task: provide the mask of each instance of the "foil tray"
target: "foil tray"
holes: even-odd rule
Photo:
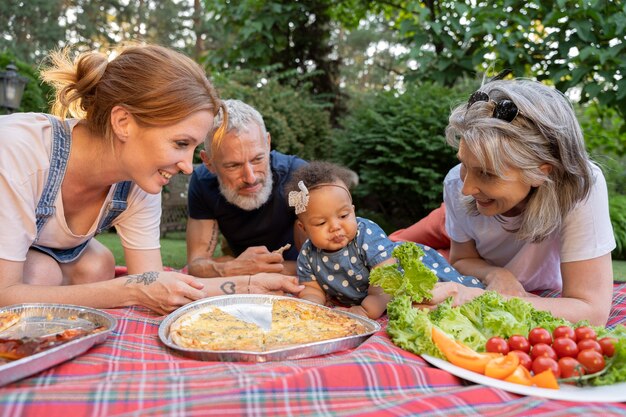
[[[196,301],[178,309],[166,317],[162,322],[159,328],[159,337],[163,344],[185,356],[193,359],[205,361],[246,362],[263,362],[307,358],[331,353],[353,348],[359,345],[373,334],[381,329],[380,324],[373,320],[351,313],[335,309],[334,312],[351,317],[364,325],[367,331],[363,334],[287,347],[264,352],[236,351],[219,351],[184,348],[174,343],[169,335],[171,326],[179,317],[191,311],[203,309],[210,306],[219,308],[226,312],[235,316],[242,320],[254,323],[267,330],[271,319],[271,309],[274,301],[280,299],[296,300],[303,303],[313,304],[323,308],[328,308],[312,302],[284,296],[264,295],[250,294],[252,295],[231,295],[212,297]]]
[[[93,334],[89,334],[71,341],[20,359],[0,364],[0,386],[13,382],[59,364],[80,355],[96,344],[104,342],[116,326],[117,322],[115,318],[103,311],[79,306],[60,304],[35,303],[31,304],[21,304],[0,308],[0,312],[11,311],[22,315],[20,322],[0,333],[0,338],[39,337],[59,333],[67,329],[73,329],[80,328],[90,330],[101,327],[105,330]]]

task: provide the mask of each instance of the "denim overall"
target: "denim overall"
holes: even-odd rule
[[[76,247],[68,249],[54,249],[35,244],[43,227],[55,211],[54,204],[65,174],[71,146],[71,130],[67,121],[62,122],[50,115],[46,115],[51,123],[53,131],[49,175],[41,197],[36,208],[36,215],[37,237],[31,247],[47,254],[60,263],[68,263],[77,259],[85,249],[90,239]],[[127,208],[127,199],[131,186],[131,181],[123,181],[115,185],[113,198],[98,226],[96,234],[100,233],[104,230],[110,228],[114,219]]]

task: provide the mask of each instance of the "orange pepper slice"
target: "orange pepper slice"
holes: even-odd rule
[[[530,373],[527,368],[520,364],[517,367],[512,374],[505,378],[504,377],[504,381],[510,382],[527,386],[532,386],[532,377]]]
[[[486,364],[485,371],[486,376],[502,380],[512,374],[520,364],[519,356],[513,352],[509,352],[506,356],[496,357],[492,359]]]
[[[532,384],[538,387],[542,388],[555,389],[559,389],[559,385],[556,377],[551,369],[546,369],[538,374],[534,375],[531,379]]]
[[[464,369],[470,370],[484,375],[487,363],[495,357],[501,357],[502,355],[498,353],[481,353],[477,352],[465,345],[455,340],[439,329],[432,327],[432,337],[433,341],[438,348],[444,355],[449,362]]]

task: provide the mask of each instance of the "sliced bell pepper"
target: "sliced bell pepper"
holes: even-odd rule
[[[531,378],[532,384],[538,387],[542,388],[555,389],[559,389],[559,385],[556,377],[551,369],[547,369],[535,375]]]
[[[432,331],[432,337],[433,341],[437,347],[444,355],[449,362],[464,369],[470,370],[484,375],[487,363],[495,357],[501,357],[501,353],[480,353],[475,351],[462,343],[455,340],[449,336],[444,332],[433,326]]]
[[[510,382],[527,386],[532,386],[532,377],[530,373],[527,368],[520,364],[517,367],[513,373],[504,379],[504,381]]]
[[[485,375],[494,378],[503,380],[504,379],[513,373],[520,364],[520,360],[517,354],[510,352],[507,355],[491,359],[486,365],[485,370]]]

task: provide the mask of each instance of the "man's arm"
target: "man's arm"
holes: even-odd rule
[[[201,277],[216,277],[223,276],[223,265],[219,265],[214,256],[215,250],[217,246],[219,235],[219,229],[216,221],[211,219],[203,220],[188,218],[186,233],[188,271],[190,275]]]
[[[213,257],[217,244],[219,232],[216,220],[201,220],[189,218],[187,225],[187,257],[189,274],[198,277],[221,277],[262,273],[287,273],[292,271],[285,271],[283,267],[283,258],[281,254],[269,252],[266,247],[250,247],[236,258],[228,257]]]

